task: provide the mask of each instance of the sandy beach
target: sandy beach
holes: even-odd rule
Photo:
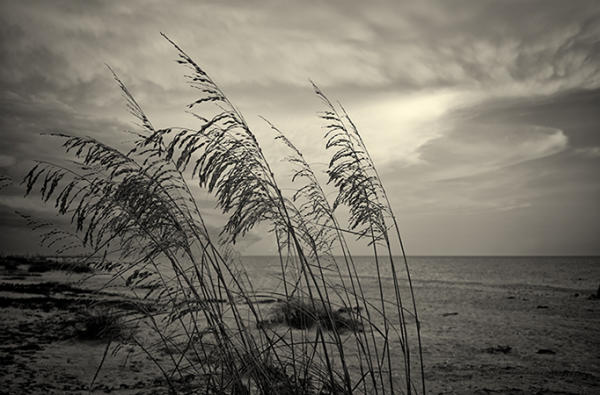
[[[534,394],[592,394],[600,392],[600,301],[589,298],[595,289],[523,284],[519,285],[416,279],[415,289],[421,317],[428,392],[434,394],[482,394],[495,393]],[[106,350],[106,341],[81,337],[81,316],[90,309],[119,307],[126,317],[126,297],[108,289],[98,293],[92,292],[94,282],[82,284],[78,281],[90,274],[59,270],[36,272],[24,264],[13,267],[2,266],[0,281],[0,314],[2,345],[0,352],[0,393],[13,394],[86,393]],[[160,371],[151,360],[136,344],[125,342],[114,354],[111,346],[92,389],[92,393],[159,394],[169,392]],[[193,393],[194,377],[187,377],[173,383],[183,393]],[[167,359],[167,352],[153,357]]]

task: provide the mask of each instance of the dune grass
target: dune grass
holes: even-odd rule
[[[132,337],[135,329],[128,325],[122,315],[116,312],[105,309],[96,309],[83,312],[79,315],[75,324],[75,335],[82,340],[117,341],[124,341]]]
[[[331,156],[327,176],[338,194],[331,203],[313,170],[296,146],[275,126],[269,123],[286,150],[296,189],[291,195],[283,192],[257,140],[242,115],[208,74],[176,44],[163,35],[179,54],[177,62],[188,69],[187,79],[200,96],[186,108],[197,120],[200,126],[156,128],[116,73],[115,78],[124,95],[129,112],[139,121],[139,129],[129,150],[122,150],[90,137],[52,133],[62,141],[65,152],[72,160],[64,164],[38,161],[23,180],[27,194],[38,193],[43,201],[53,204],[59,214],[71,217],[73,231],[43,226],[44,238],[62,252],[80,244],[92,251],[88,258],[96,270],[113,273],[111,281],[123,281],[141,301],[153,300],[153,310],[140,308],[139,325],[155,334],[154,339],[135,338],[135,342],[158,365],[172,391],[174,380],[191,375],[206,378],[198,392],[283,394],[328,393],[425,393],[419,321],[399,228],[380,178],[355,124],[341,106],[333,104],[314,83],[315,94],[323,103],[324,144]],[[230,253],[235,242],[260,223],[268,224],[276,239],[285,296],[275,305],[259,303],[242,263]],[[218,239],[209,230],[189,183],[194,181],[214,195],[227,220]],[[348,238],[367,244],[372,249],[378,296],[369,298],[350,251]],[[336,215],[339,206],[347,206],[349,218],[341,222]],[[167,360],[158,358],[158,350],[168,350]]]
[[[258,322],[257,325],[264,326],[285,325],[291,328],[298,329],[309,329],[318,326],[328,330],[346,331],[362,331],[363,327],[358,317],[358,311],[342,307],[335,309],[331,305],[326,305],[318,301],[309,300],[295,297],[292,297],[275,304],[264,321]]]

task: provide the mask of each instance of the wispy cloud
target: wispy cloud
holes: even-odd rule
[[[595,146],[593,147],[589,147],[579,148],[575,149],[575,153],[582,156],[592,158],[599,158],[600,156],[600,148],[599,146]]]

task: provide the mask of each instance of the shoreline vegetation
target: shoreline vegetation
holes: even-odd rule
[[[243,117],[221,89],[190,56],[163,34],[179,55],[177,62],[188,70],[187,80],[200,96],[185,111],[194,117],[196,126],[156,128],[123,82],[113,73],[131,113],[139,123],[132,145],[126,149],[110,146],[94,138],[57,132],[50,135],[63,140],[65,163],[38,161],[23,180],[27,195],[36,195],[72,221],[72,231],[24,216],[33,229],[41,233],[43,242],[61,255],[82,248],[92,251],[81,263],[94,269],[88,279],[99,281],[98,293],[118,282],[128,289],[131,311],[126,315],[104,310],[87,315],[77,333],[108,339],[102,358],[88,386],[92,389],[109,355],[125,350],[142,353],[162,374],[161,382],[171,393],[190,392],[224,394],[277,394],[426,393],[420,322],[400,230],[380,178],[355,124],[340,104],[335,104],[312,82],[316,96],[321,100],[324,145],[330,156],[326,182],[338,192],[331,202],[314,171],[297,148],[276,126],[266,121],[281,144],[293,173],[294,193],[284,194],[256,138]],[[242,261],[234,254],[234,243],[259,223],[269,225],[279,252],[281,290],[267,296],[268,303],[257,297]],[[207,227],[190,183],[194,181],[214,195],[227,220],[218,238]],[[348,245],[357,241],[371,247],[377,294],[368,296]],[[51,291],[56,284],[38,285],[38,291]],[[337,218],[342,205],[349,217]],[[166,358],[158,358],[159,353],[166,351]]]

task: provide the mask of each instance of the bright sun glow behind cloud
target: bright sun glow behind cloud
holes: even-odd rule
[[[350,114],[355,119],[363,132],[365,141],[370,148],[371,153],[378,163],[384,164],[389,161],[399,161],[408,166],[422,162],[420,148],[432,140],[440,137],[447,127],[444,123],[444,115],[459,105],[461,97],[460,93],[444,90],[440,91],[385,95],[363,104]]]

